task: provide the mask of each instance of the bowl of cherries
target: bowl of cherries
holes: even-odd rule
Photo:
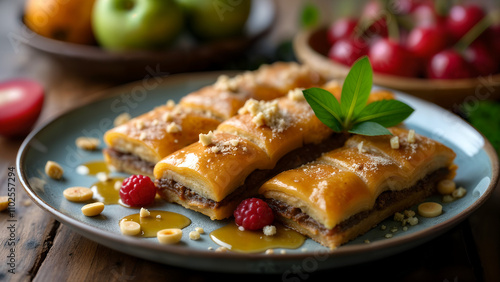
[[[448,0],[394,0],[392,1],[368,1],[361,10],[361,15],[357,17],[343,17],[335,19],[329,26],[302,31],[294,38],[294,48],[298,59],[327,78],[344,78],[355,61],[362,56],[368,56],[374,71],[374,83],[380,86],[399,90],[433,102],[447,108],[453,109],[465,101],[469,103],[480,100],[500,98],[500,23],[496,23],[494,9],[480,6],[474,3],[454,4]]]

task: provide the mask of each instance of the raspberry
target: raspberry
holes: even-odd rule
[[[250,198],[241,202],[238,206],[234,212],[235,221],[237,225],[249,230],[255,230],[262,229],[263,227],[272,223],[274,219],[274,215],[272,210],[267,203],[260,199],[256,198]]]
[[[119,192],[122,202],[129,206],[136,207],[140,207],[149,205],[153,203],[155,198],[157,188],[148,176],[138,175],[132,175],[124,180]]]

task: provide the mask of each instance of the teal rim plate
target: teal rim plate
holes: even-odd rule
[[[89,152],[78,149],[75,144],[75,138],[82,136],[96,137],[102,140],[103,133],[112,128],[114,118],[125,111],[136,117],[171,99],[177,101],[185,95],[203,86],[213,83],[221,73],[199,73],[195,74],[183,74],[144,80],[103,92],[101,100],[74,109],[52,120],[31,133],[22,144],[17,157],[17,165],[20,181],[33,201],[70,228],[91,240],[124,253],[170,265],[209,271],[259,273],[282,273],[308,260],[317,269],[333,268],[370,261],[405,251],[432,239],[459,223],[485,202],[497,184],[499,167],[497,155],[489,142],[471,126],[455,115],[435,105],[411,96],[396,92],[398,98],[415,108],[414,114],[406,121],[406,125],[418,133],[439,141],[452,148],[457,154],[456,163],[458,167],[456,182],[467,189],[466,196],[451,203],[443,203],[443,214],[435,218],[419,218],[419,223],[403,231],[400,224],[390,218],[380,223],[388,227],[385,231],[378,227],[332,251],[307,238],[303,246],[295,250],[287,249],[284,255],[279,249],[269,256],[263,253],[247,254],[232,252],[216,252],[208,249],[220,247],[210,239],[209,233],[232,220],[214,221],[200,214],[171,203],[157,202],[148,210],[165,210],[180,213],[191,219],[191,225],[185,228],[181,243],[174,245],[160,245],[156,238],[142,238],[125,236],[120,233],[118,222],[122,217],[139,212],[119,205],[107,205],[100,217],[85,217],[81,211],[82,204],[67,201],[63,196],[63,189],[74,186],[89,187],[98,180],[93,176],[77,174],[76,168],[83,163],[104,159],[100,151]],[[44,172],[45,163],[49,160],[55,161],[62,165],[65,172],[62,180],[54,180],[47,177]],[[195,241],[188,239],[188,233],[196,227],[203,227],[205,231],[200,240]],[[392,227],[399,227],[391,239],[384,238]],[[441,196],[432,196],[427,200],[441,202]],[[125,174],[111,173],[111,177],[126,176]]]

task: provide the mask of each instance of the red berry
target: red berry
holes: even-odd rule
[[[400,76],[412,77],[417,76],[419,69],[416,60],[411,55],[405,47],[392,40],[385,38],[381,38],[374,43],[370,48],[368,53],[374,72]]]
[[[132,175],[124,180],[122,185],[120,189],[120,197],[123,203],[129,206],[136,207],[141,207],[149,205],[153,203],[156,195],[157,188],[148,176],[140,175]]]
[[[498,70],[498,66],[494,56],[493,55],[486,46],[478,41],[477,41],[470,45],[464,52],[464,56],[466,60],[476,71],[478,75],[487,75],[496,73]]]
[[[352,36],[357,25],[357,21],[356,19],[348,18],[342,18],[337,20],[332,24],[328,30],[327,35],[328,40],[331,45],[332,45],[340,39],[347,38],[348,38]]]
[[[272,210],[267,203],[260,199],[256,198],[250,198],[241,202],[238,206],[234,212],[235,221],[237,225],[249,230],[257,230],[261,229],[265,226],[272,224],[274,219],[274,215]]]
[[[368,47],[365,42],[358,39],[340,39],[332,46],[330,50],[328,55],[331,60],[341,63],[347,66],[351,66],[356,60],[362,56],[367,54]]]
[[[452,7],[449,13],[448,23],[447,21],[449,31],[456,41],[461,38],[485,16],[484,11],[478,6],[471,4],[466,6],[462,5],[456,5]]]
[[[447,38],[447,34],[444,28],[440,26],[436,25],[434,26],[423,26],[414,28],[410,33],[407,40],[407,46],[408,50],[417,56],[421,58],[428,58],[442,50],[447,46],[448,42]]]
[[[429,62],[427,72],[428,72],[427,76],[432,79],[451,79],[470,78],[473,74],[470,70],[470,65],[466,61],[460,54],[455,51],[451,49],[447,49],[438,53],[431,58]]]

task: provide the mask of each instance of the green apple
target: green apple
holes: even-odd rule
[[[190,30],[196,37],[207,40],[224,38],[234,36],[241,34],[250,13],[251,5],[252,0],[176,0],[185,9],[187,16],[187,23]]]
[[[98,42],[102,47],[112,50],[149,49],[159,49],[168,46],[175,38],[179,33],[183,27],[184,19],[183,11],[174,0],[97,0],[92,11],[92,25],[93,31]]]

